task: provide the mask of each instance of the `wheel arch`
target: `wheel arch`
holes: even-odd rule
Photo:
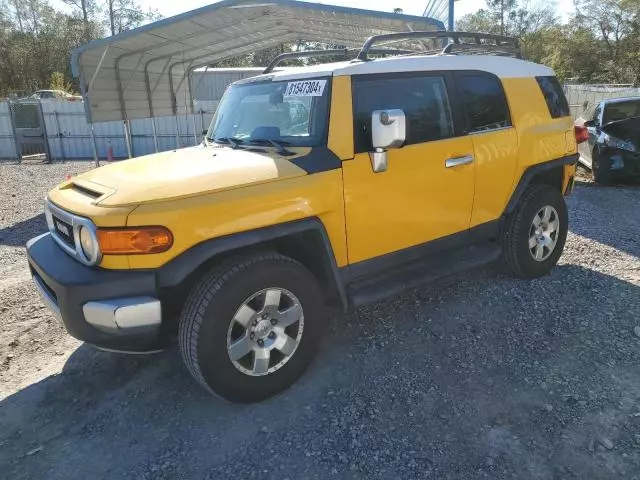
[[[165,292],[177,309],[181,305],[192,287],[202,275],[214,265],[227,258],[238,255],[268,250],[277,252],[295,259],[309,269],[318,279],[328,304],[343,309],[347,308],[347,296],[328,235],[322,221],[316,217],[306,219],[230,235],[205,241],[189,249],[159,269],[157,273],[157,282],[161,292]]]
[[[564,183],[564,167],[567,165],[573,165],[577,163],[579,157],[578,154],[574,154],[547,162],[534,165],[525,170],[518,183],[505,209],[505,214],[512,213],[515,209],[526,189],[533,184],[541,184],[553,186],[562,192]]]

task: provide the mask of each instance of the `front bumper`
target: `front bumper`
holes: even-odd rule
[[[598,167],[607,172],[612,176],[640,176],[640,154],[623,150],[605,147],[600,150]]]
[[[137,353],[143,353],[160,349],[164,346],[166,337],[162,330],[162,309],[157,294],[155,273],[148,271],[111,271],[83,265],[63,251],[54,240],[49,232],[29,241],[26,245],[29,265],[35,284],[45,303],[63,324],[68,332],[76,338],[104,349]]]

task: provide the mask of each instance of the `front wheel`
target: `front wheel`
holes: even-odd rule
[[[549,273],[556,264],[564,249],[568,228],[568,216],[566,204],[562,195],[557,189],[547,185],[532,185],[524,193],[514,212],[507,217],[504,224],[501,241],[503,261],[508,271],[516,276],[523,278],[534,278],[543,276]]]
[[[299,378],[315,356],[324,325],[322,296],[315,278],[305,267],[289,258],[273,252],[244,258],[237,258],[214,269],[196,285],[185,303],[179,326],[180,349],[187,368],[198,382],[218,396],[234,402],[251,402],[263,400],[284,390]]]

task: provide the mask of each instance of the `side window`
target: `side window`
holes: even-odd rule
[[[600,102],[596,107],[593,114],[592,119],[593,120],[598,124],[602,112],[603,106],[602,102],[601,104]]]
[[[557,118],[569,116],[570,112],[568,103],[562,87],[555,76],[541,76],[536,78],[537,82],[543,94],[552,118]]]
[[[471,132],[480,132],[512,126],[509,111],[502,85],[498,78],[487,74],[466,73],[458,76],[458,87],[464,104],[468,113]]]
[[[420,143],[446,138],[453,136],[453,128],[451,112],[444,79],[437,76],[427,76],[423,77],[375,79],[377,80],[359,79],[354,82],[355,114],[355,145],[357,154],[373,150],[371,136],[371,117],[373,111],[384,109],[401,109],[405,112],[407,125],[407,136],[405,145]]]

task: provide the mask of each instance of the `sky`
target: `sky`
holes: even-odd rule
[[[394,8],[402,8],[406,14],[422,15],[429,0],[325,0],[321,1],[313,0],[306,0],[316,3],[321,3],[375,10],[390,11]],[[211,0],[136,0],[145,8],[152,7],[158,9],[164,17],[168,17],[204,6],[216,2]],[[473,13],[485,6],[485,0],[460,0],[455,3],[454,15],[457,19],[468,13]],[[573,10],[573,0],[556,0],[559,15],[564,21]],[[54,4],[61,5],[60,0],[54,0]]]

